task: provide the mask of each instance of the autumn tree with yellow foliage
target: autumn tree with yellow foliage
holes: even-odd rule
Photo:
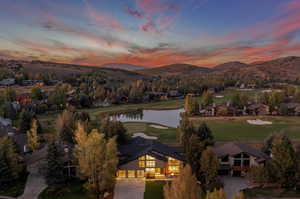
[[[29,148],[33,151],[35,151],[39,149],[40,145],[40,143],[38,134],[37,130],[38,132],[38,127],[37,120],[34,119],[32,122],[31,128],[27,131],[27,141]]]
[[[105,192],[109,191],[113,188],[115,181],[115,176],[117,169],[118,162],[116,138],[112,138],[108,140],[105,139],[104,134],[100,133],[98,130],[94,129],[89,133],[85,130],[84,125],[78,123],[77,128],[75,132],[75,139],[76,143],[75,148],[75,156],[78,162],[78,172],[82,178],[87,180],[85,186],[96,198],[101,199],[104,197]]]

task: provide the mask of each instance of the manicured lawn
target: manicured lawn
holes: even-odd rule
[[[53,192],[53,191],[48,188],[41,193],[39,197],[39,199],[93,199],[87,192],[84,188],[82,182],[78,181],[75,181],[64,187],[58,191]]]
[[[146,181],[146,186],[144,195],[144,199],[163,199],[163,187],[166,183],[166,181]]]
[[[261,117],[259,119],[271,121],[274,123],[271,125],[267,125],[263,126],[255,125],[248,124],[246,120],[249,119],[256,119],[260,117],[242,117],[228,119],[228,118],[220,119],[222,118],[214,119],[212,118],[204,119],[200,117],[193,118],[193,122],[197,125],[205,121],[211,129],[215,137],[216,141],[233,141],[256,142],[261,142],[267,137],[271,134],[277,132],[284,132],[294,141],[300,142],[300,117]],[[128,122],[124,124],[130,134],[141,132],[145,133],[146,135],[159,137],[158,140],[164,142],[177,142],[177,132],[176,128],[160,129],[155,128],[151,127],[151,123],[135,122]]]
[[[154,123],[135,122],[128,122],[124,123],[125,128],[127,129],[129,134],[132,135],[132,134],[142,132],[149,136],[154,136],[158,137],[158,140],[162,142],[176,142],[177,138],[177,133],[176,128],[168,127],[168,129],[160,129],[151,127],[151,125]],[[158,125],[161,126],[163,125]]]
[[[4,190],[0,190],[0,195],[5,196],[13,197],[17,197],[23,194],[25,187],[28,174],[26,174],[26,175],[18,180],[12,185],[14,186],[8,187],[10,188]]]
[[[290,138],[296,141],[300,140],[300,117],[261,117],[262,120],[272,121],[274,123],[271,125],[265,125],[261,126],[248,124],[246,120],[250,118],[241,118],[226,120],[211,120],[205,121],[211,129],[217,141],[230,141],[234,140],[243,141],[262,141],[271,134],[275,132],[283,132],[287,134]],[[200,118],[197,118],[194,122],[197,124],[199,124],[204,121]],[[255,119],[258,117],[254,117],[250,119]]]
[[[277,188],[271,187],[267,188],[263,188],[257,187],[259,188],[247,189],[244,192],[247,197],[252,198],[262,198],[271,199],[276,197],[277,198],[300,198],[300,191],[290,190],[284,190]]]

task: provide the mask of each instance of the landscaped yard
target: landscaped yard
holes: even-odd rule
[[[166,181],[146,181],[146,186],[144,195],[144,199],[163,199],[163,187],[166,183]]]

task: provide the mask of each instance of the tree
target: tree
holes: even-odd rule
[[[223,189],[216,189],[212,192],[208,192],[206,196],[206,199],[226,199],[226,197],[225,193]]]
[[[20,114],[19,119],[19,130],[20,132],[25,134],[30,129],[32,121],[34,117],[34,114],[31,112],[27,110],[23,110]]]
[[[185,98],[184,106],[185,112],[188,115],[196,115],[199,111],[199,105],[197,101],[192,95],[188,94]]]
[[[264,141],[262,149],[262,152],[267,154],[270,155],[271,155],[272,145],[273,141],[277,134],[272,134],[268,136]]]
[[[200,199],[201,197],[201,190],[198,185],[196,177],[192,174],[192,170],[190,166],[186,165],[182,171],[181,171],[179,176],[170,183],[165,185],[163,189],[164,191],[164,198],[167,199]]]
[[[68,110],[64,110],[62,114],[58,116],[57,120],[56,121],[56,127],[58,135],[62,141],[70,143],[74,143],[74,133],[76,122],[74,113]]]
[[[125,143],[128,138],[127,131],[122,122],[118,121],[110,120],[110,118],[106,118],[101,121],[100,130],[105,136],[106,139],[112,138],[116,136],[118,144]]]
[[[5,89],[3,94],[4,98],[4,100],[8,102],[12,102],[16,100],[16,91],[12,88],[9,87]]]
[[[219,188],[218,185],[218,176],[219,162],[217,157],[215,156],[213,151],[211,147],[208,147],[202,154],[200,161],[201,183],[202,182],[205,187],[206,190],[209,191],[214,190],[214,188]]]
[[[17,152],[16,146],[15,144],[10,137],[0,137],[0,156],[1,156],[5,159],[7,164],[10,171],[10,175],[11,175],[13,180],[18,179],[20,176],[22,172],[23,174],[25,167],[26,166],[22,163],[20,155]]]
[[[104,137],[104,135],[100,133],[96,129],[92,130],[89,134],[85,131],[84,126],[79,123],[75,132],[75,138],[76,142],[75,149],[75,156],[78,162],[78,171],[82,178],[87,180],[85,187],[99,199],[103,198],[105,192],[112,189],[113,185],[115,182],[115,174],[117,170],[118,159],[117,156],[117,147],[115,138],[112,138],[107,141]]]
[[[213,94],[210,92],[204,92],[202,96],[203,103],[205,106],[209,106],[209,105],[213,104]]]
[[[233,199],[246,199],[246,197],[244,193],[245,192],[239,192],[239,193],[235,195]]]
[[[10,170],[7,162],[3,154],[0,154],[0,189],[3,190],[10,186],[12,182],[12,178]]]
[[[37,120],[34,119],[32,123],[31,129],[27,131],[27,141],[28,145],[32,151],[35,151],[39,149],[40,145],[39,137],[38,135],[38,131],[37,133],[38,127]]]
[[[280,187],[288,188],[292,188],[297,184],[296,178],[295,180],[298,168],[297,162],[296,155],[291,142],[286,136],[279,135],[274,138],[272,145],[272,164],[274,168],[274,172],[276,176],[277,180],[275,181],[277,182],[282,186]]]
[[[31,89],[31,98],[34,100],[42,100],[43,98],[43,94],[40,88],[39,87],[35,87]]]
[[[49,144],[47,152],[47,160],[45,177],[46,179],[47,185],[56,188],[58,188],[66,182],[66,178],[63,172],[64,167],[64,163],[63,158],[64,154],[63,151],[60,150],[57,144],[58,143],[53,142]]]

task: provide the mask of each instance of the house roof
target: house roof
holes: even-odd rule
[[[232,142],[229,142],[229,143],[222,145],[213,149],[216,156],[220,158],[228,155],[230,156],[234,156],[241,153],[245,153],[255,157],[260,161],[263,161],[269,159],[269,158],[267,155],[260,151],[245,144]]]
[[[155,140],[148,140],[141,137],[135,137],[130,140],[125,144],[119,146],[119,150],[121,158],[120,159],[120,164],[124,164],[140,157],[147,154],[152,156],[158,159],[163,161],[167,161],[166,157],[165,156],[171,157],[178,160],[184,161],[184,157],[180,155],[180,151],[183,151],[178,149],[178,147],[171,147],[161,143]]]

